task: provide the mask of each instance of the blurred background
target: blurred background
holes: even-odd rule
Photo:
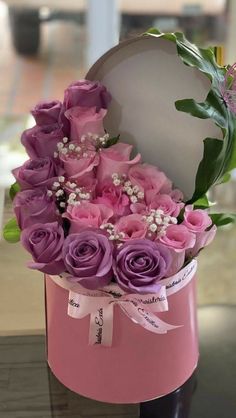
[[[219,45],[223,47],[221,61],[233,64],[236,60],[236,1],[218,0],[169,0],[165,1],[157,0],[66,0],[0,0],[0,186],[0,227],[12,216],[10,202],[8,196],[9,187],[12,182],[11,169],[22,164],[27,159],[19,139],[22,131],[34,124],[28,112],[38,100],[49,98],[62,98],[65,87],[72,81],[84,77],[88,68],[103,53],[119,41],[141,33],[150,27],[157,27],[162,31],[183,31],[190,40],[200,46]],[[42,274],[26,269],[26,262],[29,258],[19,244],[11,245],[3,241],[1,236],[0,241],[0,335],[37,334],[44,331],[44,294]],[[236,227],[226,227],[219,231],[214,243],[200,255],[198,301],[199,305],[219,303],[236,304],[235,253]],[[212,191],[212,199],[216,200],[218,207],[231,212],[236,210],[236,195],[234,173],[232,179],[222,190],[221,186]]]

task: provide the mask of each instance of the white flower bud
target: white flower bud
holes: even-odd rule
[[[157,228],[157,225],[153,223],[153,225],[152,223],[149,227],[149,230],[152,232],[156,232]]]
[[[72,151],[75,149],[75,145],[73,144],[69,144],[69,148],[68,146],[69,150],[73,150]]]
[[[65,181],[65,177],[63,176],[59,176],[58,179],[59,182],[62,183]]]
[[[54,158],[57,158],[58,157],[58,153],[56,152],[54,152]]]
[[[60,207],[64,208],[66,206],[65,202],[60,202]]]
[[[126,193],[130,196],[134,195],[133,194],[133,189],[130,187],[128,187],[126,191]]]
[[[68,138],[66,137],[63,138],[63,143],[67,143],[68,142]]]
[[[152,222],[153,224],[154,218],[153,216],[152,216],[148,216],[146,219],[147,222],[151,224]]]
[[[119,186],[121,182],[118,178],[116,178],[113,180],[113,184],[116,186]]]
[[[63,148],[64,144],[62,142],[58,142],[60,143],[57,143],[57,147],[59,151],[60,150]]]
[[[131,202],[133,203],[137,203],[138,200],[136,196],[135,197],[134,195],[130,197]]]
[[[143,199],[144,197],[144,193],[142,192],[138,192],[137,196],[139,199]]]

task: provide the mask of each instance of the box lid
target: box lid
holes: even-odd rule
[[[193,97],[198,102],[204,101],[211,86],[210,81],[205,74],[196,68],[185,65],[178,55],[175,43],[160,37],[142,36],[121,43],[104,54],[92,67],[85,78],[92,80],[100,80],[108,89],[111,93],[113,98],[105,122],[105,129],[114,136],[120,133],[122,141],[134,144],[142,155],[144,161],[155,165],[164,170],[177,187],[185,193],[186,198],[190,198],[193,194],[197,169],[203,155],[203,140],[207,137],[222,137],[220,130],[211,119],[200,119],[176,110],[174,101]]]

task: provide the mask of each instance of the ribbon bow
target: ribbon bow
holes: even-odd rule
[[[57,284],[65,289],[69,290],[68,311],[68,316],[78,319],[84,318],[85,316],[90,315],[89,345],[95,345],[112,346],[113,324],[113,313],[114,305],[118,305],[125,315],[135,323],[152,332],[158,334],[164,334],[171,330],[178,328],[183,325],[172,325],[165,322],[154,313],[168,311],[168,302],[167,297],[179,291],[191,281],[197,269],[197,261],[194,260],[178,273],[171,277],[160,281],[161,287],[159,293],[142,295],[136,294],[128,294],[122,291],[117,284],[113,283],[110,285],[98,290],[87,290],[78,284],[70,283],[66,278],[62,278],[58,276],[51,276],[52,280]]]

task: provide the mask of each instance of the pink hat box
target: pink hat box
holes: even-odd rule
[[[138,403],[166,395],[179,387],[193,374],[198,362],[198,333],[196,315],[196,276],[192,273],[192,279],[177,292],[168,296],[168,310],[156,314],[160,320],[179,327],[162,334],[157,334],[134,322],[118,306],[114,306],[112,343],[110,347],[99,345],[89,345],[90,319],[88,315],[81,319],[76,319],[67,315],[68,303],[68,290],[62,287],[50,276],[45,277],[47,324],[47,339],[48,363],[53,373],[66,387],[86,397],[109,403]],[[179,99],[191,97],[199,101],[204,99],[210,87],[210,82],[205,75],[198,70],[184,65],[177,53],[175,43],[148,35],[123,42],[109,51],[96,62],[87,74],[89,80],[100,80],[110,91],[113,99],[106,118],[105,127],[112,135],[120,133],[123,141],[134,144],[143,156],[143,160],[156,165],[163,170],[188,197],[192,196],[197,168],[203,152],[203,137],[219,135],[218,128],[209,120],[194,118],[175,109],[174,102]]]

